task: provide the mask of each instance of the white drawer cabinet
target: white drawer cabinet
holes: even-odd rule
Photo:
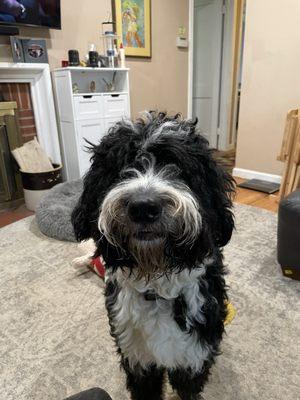
[[[128,98],[127,94],[105,94],[103,95],[104,109],[104,115],[105,117],[114,118],[122,116],[127,116],[128,114]]]
[[[59,122],[64,169],[64,176],[66,180],[77,179],[85,174],[90,166],[90,159],[91,155],[87,150],[88,145],[86,140],[94,144],[99,143],[108,130],[118,121],[125,117],[130,117],[129,76],[129,69],[95,68],[67,67],[69,68],[61,68],[53,71],[53,78],[55,91],[57,112],[59,117]],[[117,75],[115,81],[116,91],[112,93],[107,93],[104,81],[110,82],[115,71]],[[88,92],[92,82],[96,89],[94,93]],[[80,93],[73,93],[72,89],[76,85]]]
[[[105,132],[109,132],[107,131],[120,120],[119,116],[114,118],[104,118],[104,128]]]
[[[82,95],[78,96],[74,96],[75,118],[77,120],[83,120],[103,117],[103,103],[101,95]]]
[[[90,146],[88,142],[92,144],[96,144],[100,143],[102,137],[104,136],[105,132],[104,122],[103,119],[91,119],[89,120],[78,121],[76,124],[78,149],[79,166],[80,174],[81,176],[85,174],[89,168],[90,164],[90,160],[91,154],[88,150]]]

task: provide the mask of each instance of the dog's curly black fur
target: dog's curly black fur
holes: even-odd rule
[[[84,179],[84,190],[78,204],[72,213],[72,220],[77,240],[93,238],[97,248],[96,255],[103,255],[110,276],[106,288],[106,305],[110,321],[112,335],[115,339],[121,358],[121,363],[127,375],[127,385],[134,400],[161,400],[164,371],[168,371],[170,383],[182,399],[189,400],[196,399],[208,378],[210,368],[219,350],[219,345],[223,334],[227,300],[222,252],[222,247],[226,245],[230,239],[234,225],[231,196],[234,190],[233,179],[215,161],[206,141],[196,130],[194,121],[181,119],[179,115],[170,118],[164,113],[149,113],[144,117],[139,119],[134,123],[125,120],[117,123],[102,140],[100,144],[92,148],[92,165]],[[155,303],[164,302],[164,307],[170,308],[170,317],[175,323],[177,327],[176,335],[184,334],[185,338],[196,338],[194,345],[203,350],[199,357],[204,357],[201,366],[196,371],[197,359],[189,366],[188,360],[181,365],[176,360],[175,365],[153,361],[147,364],[145,360],[132,360],[123,347],[121,337],[125,335],[125,328],[120,332],[117,304],[125,281],[119,279],[122,274],[128,277],[135,276],[134,281],[144,279],[145,286],[152,288],[150,283],[157,278],[157,271],[165,275],[172,283],[172,277],[186,273],[191,275],[197,270],[197,301],[202,301],[196,313],[191,311],[191,300],[183,288],[175,298],[167,299],[159,296],[151,301]],[[162,253],[164,268],[155,270],[156,275],[151,276],[151,271],[147,270],[147,278],[140,274],[135,274],[141,267],[130,246],[131,225],[127,226],[127,208],[130,201],[125,195],[129,183],[138,176],[143,177],[150,168],[154,177],[160,176],[161,182],[167,181],[168,188],[174,187],[178,196],[185,190],[191,208],[197,209],[198,216],[183,220],[182,227],[198,217],[199,229],[184,226],[190,236],[189,240],[184,237],[179,240],[179,233],[173,225],[168,232],[168,225],[170,218],[161,223],[164,228],[163,248]],[[99,223],[99,215],[111,206],[111,192],[123,184],[117,211],[123,213],[120,218],[122,229],[113,221],[109,231],[103,221]],[[144,304],[148,308],[149,300],[138,297],[139,305]],[[111,241],[116,237],[116,242]]]

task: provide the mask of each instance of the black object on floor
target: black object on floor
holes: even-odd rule
[[[277,251],[278,261],[281,266],[283,274],[288,277],[295,279],[300,280],[300,254],[299,250],[300,238],[300,190],[298,190],[293,192],[283,199],[280,203],[278,215],[278,232]]]
[[[84,391],[67,398],[64,400],[112,400],[108,393],[102,389],[98,388],[91,388],[93,389],[86,390]]]
[[[280,187],[280,184],[275,183],[257,179],[251,179],[237,185],[238,187],[245,188],[262,192],[269,194],[272,194],[278,191]]]

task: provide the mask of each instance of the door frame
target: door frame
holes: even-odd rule
[[[213,142],[218,143],[218,148],[222,150],[227,150],[235,146],[236,138],[232,131],[235,123],[234,118],[236,116],[238,87],[237,82],[240,62],[241,44],[241,24],[238,19],[242,17],[238,11],[239,7],[243,9],[245,0],[240,0],[237,2],[234,0],[225,0],[225,5],[226,9],[224,21],[224,40],[222,66],[222,77],[220,73],[220,77],[220,106],[219,125]],[[194,12],[195,0],[189,0],[189,43],[188,66],[188,97],[187,114],[188,118],[192,118],[193,104],[193,80],[194,76],[193,72],[194,50]]]
[[[223,150],[228,150],[234,147],[234,143],[230,143],[230,121],[232,106],[231,101],[233,86],[234,57],[233,56],[235,52],[234,50],[235,36],[234,26],[235,22],[234,16],[237,2],[234,0],[224,0],[225,14],[224,13],[223,43],[223,53],[222,74],[220,74],[220,96],[219,100],[220,108],[218,135],[218,149]]]
[[[189,0],[189,23],[188,32],[189,40],[188,63],[188,99],[187,112],[187,116],[190,120],[192,118],[193,100],[193,70],[194,48],[193,50],[194,42],[194,8],[195,0]]]

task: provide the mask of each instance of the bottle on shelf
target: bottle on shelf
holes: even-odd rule
[[[125,68],[125,50],[122,43],[120,43],[119,52],[120,67],[123,68]]]

